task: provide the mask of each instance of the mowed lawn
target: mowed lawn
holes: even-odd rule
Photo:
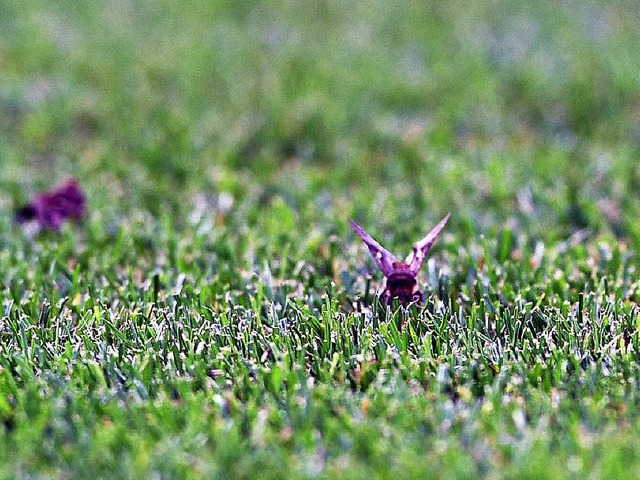
[[[485,2],[227,1],[0,1],[0,478],[640,478],[640,220],[640,9],[636,1],[565,1],[534,5],[516,1]],[[381,308],[374,299],[382,280],[366,248],[347,226],[350,217],[400,257],[449,211],[452,217],[418,277],[427,299],[423,307],[404,312]],[[34,194],[60,184],[76,177],[89,197],[86,221],[36,236],[14,224],[14,211]]]

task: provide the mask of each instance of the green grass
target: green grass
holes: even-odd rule
[[[545,7],[514,2],[264,2],[191,1],[28,2],[0,2],[0,478],[638,478],[640,474],[640,281],[640,162],[640,10],[635,2],[567,1]],[[374,295],[381,281],[363,244],[348,230],[347,219],[352,217],[393,252],[404,253],[449,210],[453,216],[419,278],[429,298],[423,309],[411,311],[403,329],[401,313],[377,308]],[[88,192],[90,213],[84,225],[30,239],[12,222],[12,210],[36,191],[52,187],[70,175],[78,178]]]

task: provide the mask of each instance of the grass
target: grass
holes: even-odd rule
[[[516,2],[425,4],[421,2],[264,2],[58,2],[29,2],[0,4],[0,293],[0,476],[6,478],[367,478],[637,478],[640,470],[639,249],[640,32],[637,6],[632,2],[563,2],[545,7]],[[429,299],[402,328],[401,312],[377,308],[374,294],[381,281],[363,244],[348,230],[347,219],[352,217],[393,252],[403,253],[449,210],[453,217],[419,277]],[[89,196],[90,215],[83,225],[30,239],[12,221],[12,210],[34,192],[51,187],[70,175],[79,178]]]

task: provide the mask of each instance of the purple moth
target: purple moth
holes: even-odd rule
[[[426,236],[414,244],[411,252],[404,261],[398,261],[394,255],[387,250],[369,235],[357,224],[349,219],[349,223],[352,229],[362,240],[368,248],[378,268],[384,274],[384,282],[380,296],[382,303],[388,305],[396,298],[402,304],[424,301],[423,294],[418,287],[417,275],[423,264],[429,251],[450,218],[450,214],[447,214]]]
[[[48,192],[38,194],[26,205],[18,209],[16,213],[16,221],[21,224],[31,222],[35,222],[39,231],[46,230],[59,231],[63,223],[68,220],[81,221],[86,214],[86,198],[85,194],[77,181],[72,179],[66,181],[64,184]]]

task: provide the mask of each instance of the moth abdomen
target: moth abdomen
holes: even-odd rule
[[[422,292],[420,292],[415,276],[405,271],[399,272],[392,272],[389,276],[385,278],[385,284],[383,294],[383,302],[388,303],[395,298],[399,300],[402,303],[408,303],[422,300]]]

